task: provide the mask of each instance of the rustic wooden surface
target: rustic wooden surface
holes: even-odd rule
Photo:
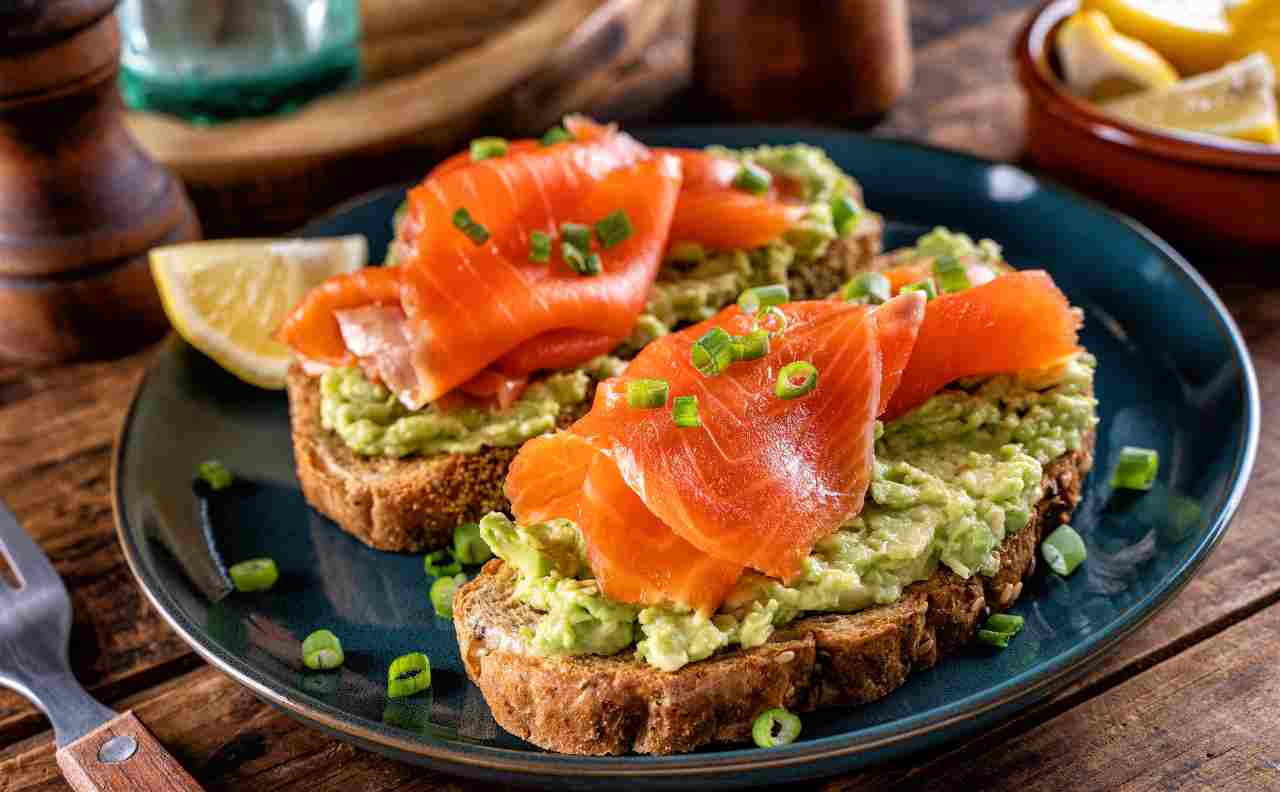
[[[991,790],[1146,789],[1280,790],[1280,606],[1280,536],[1274,515],[1280,511],[1280,422],[1264,414],[1263,438],[1249,494],[1224,542],[1186,589],[1146,627],[1120,645],[1096,670],[1064,692],[973,739],[906,761],[811,785],[813,790]],[[115,543],[107,491],[110,445],[133,387],[152,356],[149,350],[119,361],[40,369],[0,365],[0,493],[49,554],[71,590],[76,614],[72,658],[76,673],[94,693],[119,709],[131,708],[208,790],[479,790],[482,786],[369,754],[302,727],[201,662],[161,622],[130,579]],[[875,129],[878,134],[916,138],[999,158],[1016,159],[1020,150],[1020,98],[1011,81],[1005,50],[1025,4],[1019,0],[916,2],[913,12],[918,41],[916,85],[910,97]],[[28,703],[0,690],[0,792],[68,789],[57,771],[49,725]],[[1280,290],[1214,274],[1215,260],[1195,261],[1214,280],[1245,332],[1258,369],[1264,403],[1280,401]]]

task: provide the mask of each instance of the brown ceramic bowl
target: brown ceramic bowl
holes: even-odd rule
[[[1201,135],[1166,133],[1127,123],[1104,114],[1096,105],[1070,93],[1056,72],[1052,44],[1057,26],[1079,8],[1078,0],[1048,0],[1036,10],[1015,39],[1013,54],[1019,80],[1027,94],[1026,117],[1027,156],[1040,168],[1066,182],[1132,214],[1176,240],[1204,249],[1223,245],[1280,250],[1280,148]]]

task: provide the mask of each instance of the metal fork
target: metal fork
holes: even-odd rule
[[[121,715],[93,699],[73,677],[67,655],[73,614],[67,590],[48,559],[24,531],[11,511],[0,501],[0,551],[22,585],[16,590],[0,579],[0,685],[11,687],[34,702],[50,719],[55,732],[58,763],[70,785],[79,792],[120,789],[189,791],[201,789],[130,711]]]

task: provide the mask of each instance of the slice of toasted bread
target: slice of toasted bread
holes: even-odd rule
[[[335,434],[323,428],[320,417],[319,381],[295,367],[289,374],[287,385],[296,468],[307,502],[351,534],[377,550],[417,552],[448,546],[456,525],[477,520],[490,510],[505,510],[510,506],[502,491],[507,469],[519,448],[492,447],[465,454],[444,454],[398,459],[362,456],[351,451]],[[795,267],[789,284],[795,299],[823,298],[835,291],[851,274],[870,265],[880,248],[882,226],[879,216],[868,213],[854,234],[832,245],[823,259],[807,267]],[[590,407],[590,397],[576,408],[562,412],[557,425],[566,427]]]
[[[885,696],[904,683],[910,673],[927,667],[972,638],[985,612],[1006,610],[1022,592],[1022,581],[1036,567],[1036,552],[1043,534],[1067,520],[1081,496],[1083,481],[1092,464],[1092,432],[1081,450],[1063,455],[1045,467],[1043,496],[1030,523],[1001,546],[1001,567],[994,577],[961,578],[943,567],[929,579],[910,586],[898,602],[850,614],[814,614],[784,626],[759,648],[728,651],[669,673],[648,666],[631,651],[608,657],[541,657],[523,653],[520,629],[534,627],[540,614],[510,598],[516,572],[499,560],[489,562],[478,577],[458,591],[453,608],[457,637],[468,675],[479,686],[497,722],[508,731],[543,748],[570,754],[680,753],[711,743],[747,741],[755,716],[772,707],[785,707],[798,713],[824,707],[857,705]]]

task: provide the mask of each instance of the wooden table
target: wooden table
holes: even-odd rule
[[[1280,531],[1276,530],[1280,499],[1280,428],[1275,416],[1264,416],[1263,439],[1249,494],[1223,544],[1187,588],[1160,614],[1078,684],[979,737],[912,760],[812,785],[823,790],[927,788],[931,790],[1202,789],[1280,789]],[[76,617],[71,654],[76,673],[97,696],[119,709],[132,707],[208,790],[268,791],[479,789],[481,785],[384,759],[306,729],[201,662],[152,612],[125,567],[115,536],[108,491],[110,447],[135,385],[155,353],[150,349],[119,361],[37,369],[0,365],[0,494],[51,556],[72,593]],[[1006,47],[1026,4],[1023,0],[960,3],[916,0],[914,14],[919,48],[916,86],[911,96],[877,129],[878,133],[922,139],[999,158],[1017,158],[1021,100],[1009,74]],[[0,691],[0,792],[68,789],[57,773],[48,723],[32,706],[8,691]],[[1244,330],[1258,368],[1264,402],[1280,392],[1280,291],[1217,279],[1216,283]],[[1211,274],[1214,261],[1197,262]]]

